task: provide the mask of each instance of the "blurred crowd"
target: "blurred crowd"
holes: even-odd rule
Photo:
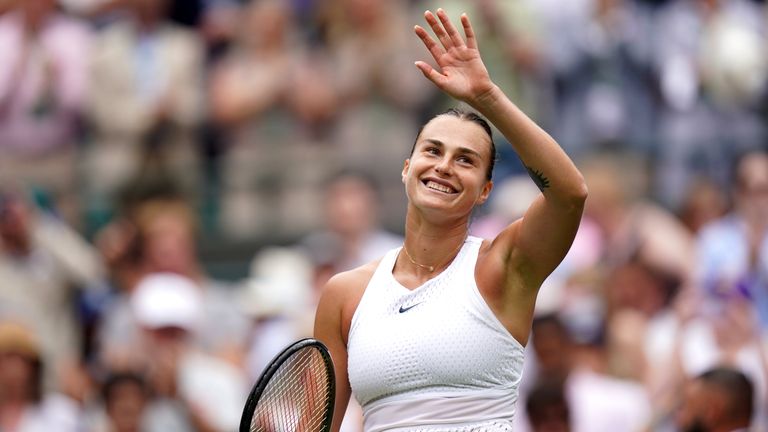
[[[558,140],[584,173],[590,192],[583,222],[569,255],[541,289],[518,405],[517,431],[768,431],[768,5],[753,0],[0,0],[0,432],[235,431],[248,389],[274,354],[289,342],[310,335],[318,291],[332,274],[365,263],[400,245],[405,199],[399,173],[421,122],[454,103],[437,92],[412,63],[428,57],[411,30],[427,7],[471,15],[490,74],[512,99]],[[471,233],[488,238],[520,216],[539,192],[501,135],[492,198],[476,215]],[[212,274],[202,251],[216,242],[221,250],[247,240],[252,247],[241,253],[248,267],[227,277]],[[343,431],[360,431],[359,408],[352,404]]]

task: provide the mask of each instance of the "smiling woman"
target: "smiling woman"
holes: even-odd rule
[[[483,129],[488,136],[491,156],[489,162],[486,176],[489,181],[491,179],[496,160],[496,149],[491,128],[487,121],[477,114],[473,112],[469,112],[453,107],[440,114],[452,116],[475,123]],[[420,129],[410,153],[412,157],[415,150],[425,126],[424,124]]]
[[[381,259],[335,276],[325,286],[316,315],[315,336],[329,347],[336,367],[337,401],[333,431],[338,431],[347,402],[353,393],[363,408],[365,432],[416,430],[441,431],[510,431],[535,302],[541,284],[567,254],[578,227],[587,193],[582,175],[558,144],[522,112],[492,81],[480,57],[474,33],[466,14],[461,16],[464,38],[439,8],[437,13],[425,12],[425,19],[438,41],[417,25],[415,31],[435,61],[437,69],[420,60],[415,65],[440,90],[475,109],[477,113],[452,109],[433,118],[422,127],[401,173],[408,199],[404,246],[392,250]],[[496,153],[490,127],[485,118],[493,124],[513,146],[541,193],[524,215],[491,240],[470,235],[468,225],[473,209],[487,200],[493,187],[491,176]]]

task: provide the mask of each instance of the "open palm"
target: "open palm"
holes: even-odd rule
[[[466,43],[442,9],[437,9],[437,16],[430,11],[425,12],[425,19],[433,31],[439,42],[435,41],[423,27],[416,26],[415,31],[433,57],[440,70],[437,70],[427,63],[422,61],[417,61],[416,65],[429,80],[442,90],[457,99],[470,103],[488,93],[494,86],[480,56],[475,35],[468,18],[466,14],[462,14],[461,20],[466,38]]]

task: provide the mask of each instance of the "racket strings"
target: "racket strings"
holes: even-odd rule
[[[316,432],[322,430],[325,419],[325,414],[333,396],[329,373],[324,359],[318,350],[311,346],[298,351],[281,365],[265,388],[253,415],[250,428],[251,432]]]

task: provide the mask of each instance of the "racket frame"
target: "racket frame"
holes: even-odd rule
[[[326,370],[329,376],[329,387],[330,399],[328,408],[324,416],[322,432],[330,431],[334,413],[336,388],[334,365],[329,350],[323,343],[316,339],[312,338],[303,338],[289,345],[276,355],[261,374],[250,392],[245,404],[242,415],[239,432],[250,432],[252,419],[260,399],[272,378],[287,360],[300,350],[311,347],[317,349],[326,367]]]

